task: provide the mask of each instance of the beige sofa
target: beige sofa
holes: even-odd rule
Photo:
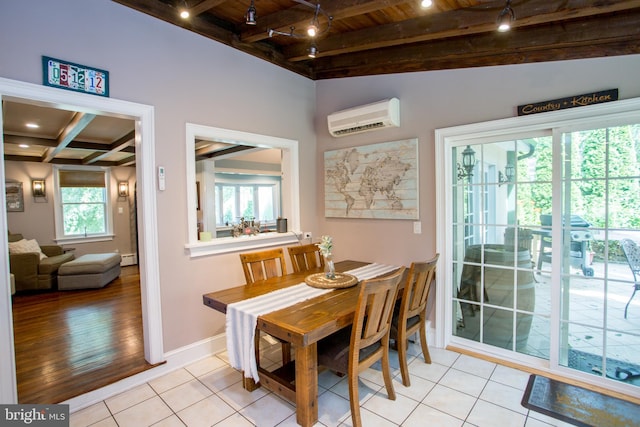
[[[72,252],[64,253],[63,248],[57,245],[41,245],[40,249],[47,257],[41,260],[38,252],[22,253],[10,253],[10,271],[15,277],[15,288],[16,292],[27,291],[55,289],[57,285],[57,275],[59,267],[64,263],[74,259],[74,255]],[[23,239],[22,234],[13,234],[9,233],[8,238],[9,242],[17,242]]]

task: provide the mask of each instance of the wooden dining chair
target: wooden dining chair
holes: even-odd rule
[[[324,267],[324,257],[320,254],[320,250],[317,244],[307,244],[288,247],[288,251],[294,272],[301,272],[323,267]]]
[[[247,285],[257,281],[285,275],[287,274],[283,248],[274,249],[249,253],[241,253],[240,257]]]
[[[408,338],[418,331],[425,363],[430,364],[431,360],[428,348],[426,336],[427,302],[434,280],[439,253],[426,262],[413,262],[408,272],[398,308],[394,314],[391,326],[391,337],[397,347],[403,386],[410,386],[410,380],[407,359]]]
[[[268,250],[249,253],[241,253],[240,258],[247,286],[257,281],[264,280],[269,278],[283,276],[287,274],[284,253],[282,248]],[[291,361],[291,344],[283,340],[272,337],[281,343],[282,357],[283,366]],[[255,350],[256,362],[260,367],[260,333],[256,330],[255,339]]]
[[[395,400],[395,393],[392,382],[389,360],[389,342],[390,326],[398,291],[398,286],[406,269],[402,267],[392,275],[381,278],[365,280],[360,284],[360,290],[352,326],[343,329],[319,341],[317,349],[318,355],[318,365],[328,368],[340,374],[348,374],[350,403],[353,426],[358,427],[362,426],[358,388],[358,382],[359,374],[379,360],[382,360],[382,372],[389,400]]]

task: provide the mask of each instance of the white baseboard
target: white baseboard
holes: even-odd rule
[[[101,388],[70,399],[60,403],[68,404],[71,413],[80,410],[137,386],[143,384],[177,369],[181,368],[209,356],[222,352],[226,350],[226,341],[225,334],[221,334],[216,336],[203,340],[169,352],[164,354],[166,362],[158,366]]]

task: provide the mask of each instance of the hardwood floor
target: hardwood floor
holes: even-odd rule
[[[145,361],[143,340],[139,274],[137,266],[123,267],[120,277],[101,289],[69,291],[55,291],[35,294],[13,295],[13,314],[18,394],[19,403],[32,403],[37,404],[58,403],[153,367]]]

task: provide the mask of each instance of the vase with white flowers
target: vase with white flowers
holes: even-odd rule
[[[326,278],[331,279],[336,279],[335,271],[335,267],[332,256],[332,252],[333,244],[331,236],[323,235],[321,241],[318,245],[321,254],[325,260],[325,274]]]

